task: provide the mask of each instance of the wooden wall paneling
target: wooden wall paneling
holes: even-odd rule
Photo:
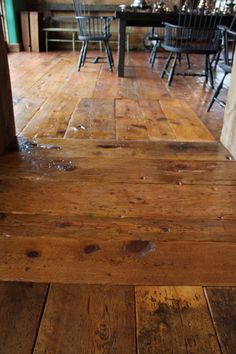
[[[9,144],[15,139],[15,126],[13,109],[12,96],[10,77],[8,64],[6,44],[5,45],[3,30],[2,26],[2,22],[0,20],[0,61],[1,65],[0,66],[0,155],[4,151]]]

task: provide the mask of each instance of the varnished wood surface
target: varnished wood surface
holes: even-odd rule
[[[44,284],[16,283],[5,283],[1,282],[0,285],[0,354],[28,353],[32,353],[34,346],[36,335],[37,337],[38,328],[44,308],[45,301],[46,301],[48,286]]]
[[[205,288],[189,286],[164,287],[150,286],[126,286],[53,284],[47,285],[0,282],[0,301],[1,305],[0,316],[1,329],[0,336],[0,354],[13,354],[17,353],[32,354],[50,353],[57,354],[72,353],[100,354],[130,354],[134,353],[145,354],[187,353],[198,354],[219,354],[234,353],[236,336],[235,331],[236,314],[234,310],[235,304],[235,288],[227,288],[217,287]]]
[[[136,287],[137,334],[138,345],[140,354],[146,353],[150,354],[163,353],[174,353],[178,354],[191,353],[210,353],[219,354],[221,353],[213,325],[209,315],[207,305],[201,287]]]
[[[51,285],[45,310],[42,319],[35,347],[33,352],[34,354],[49,353],[62,354],[66,353],[75,354],[79,353],[84,354],[97,353],[132,354],[136,354],[135,318],[134,314],[135,310],[134,296],[132,287],[128,287],[93,285]]]
[[[216,143],[179,143],[95,141],[84,142],[80,146],[77,139],[40,139],[36,142],[19,141],[19,151],[10,153],[1,158],[0,178],[1,206],[0,233],[0,275],[2,280],[27,280],[45,282],[55,282],[127,284],[187,284],[226,285],[235,283],[235,225],[234,218],[236,206],[235,181],[235,163],[229,159],[226,151]]]
[[[205,290],[199,285],[235,285],[236,263],[235,214],[236,206],[235,183],[235,165],[226,149],[214,140],[219,136],[223,112],[216,107],[209,115],[204,112],[211,92],[200,79],[177,77],[172,91],[159,78],[160,64],[156,64],[153,73],[148,67],[144,69],[144,53],[136,53],[130,56],[129,78],[121,79],[107,71],[103,64],[87,64],[80,74],[75,73],[76,55],[67,53],[32,54],[26,66],[27,53],[10,55],[17,133],[28,139],[19,141],[19,151],[0,157],[0,280],[36,281],[43,284],[1,283],[0,340],[0,353],[85,353],[121,354],[130,353],[148,354],[185,353],[235,353],[235,335],[234,331],[235,313],[229,309],[235,303],[234,288],[209,287]],[[182,116],[179,102],[184,97]],[[209,130],[198,120],[207,121]],[[105,102],[105,117],[101,111]]]
[[[61,137],[82,139],[145,140],[210,141],[219,137],[223,118],[223,109],[216,104],[210,113],[206,112],[212,92],[208,86],[204,86],[203,78],[177,77],[172,87],[168,87],[165,81],[160,79],[160,72],[164,62],[163,58],[158,60],[153,71],[148,65],[148,53],[142,52],[131,52],[128,59],[129,67],[128,66],[129,75],[125,78],[118,78],[116,72],[112,73],[108,71],[105,63],[92,64],[91,59],[99,53],[90,52],[90,58],[79,74],[76,70],[77,53],[63,52],[51,52],[47,53],[25,53],[11,54],[9,58],[12,81],[17,133],[30,139],[40,137]],[[191,61],[193,68],[202,65],[201,61],[193,57]],[[202,124],[201,120],[207,125],[211,132]]]

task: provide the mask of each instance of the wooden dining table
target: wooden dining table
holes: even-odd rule
[[[119,21],[118,46],[118,77],[124,77],[125,62],[126,34],[126,27],[164,27],[164,23],[167,22],[174,24],[177,24],[179,20],[179,14],[175,12],[141,12],[130,10],[124,10],[126,11],[117,10],[115,16]],[[232,15],[219,15],[219,23],[226,26],[230,26],[232,21],[233,17]]]

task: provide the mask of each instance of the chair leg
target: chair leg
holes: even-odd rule
[[[165,64],[163,69],[161,73],[161,78],[165,78],[164,77],[169,66],[170,62],[172,58],[172,54],[174,53],[171,52],[168,57]]]
[[[209,76],[210,79],[210,84],[213,90],[214,86],[214,84],[213,75],[212,66],[209,55],[206,55],[206,60],[207,70],[206,68],[207,72],[207,80]]]
[[[214,57],[212,62],[213,65],[213,61],[215,62],[214,66],[214,70],[216,70],[218,64],[220,59],[221,54],[223,50],[223,49],[222,47]]]
[[[107,45],[109,53],[111,60],[112,66],[114,66],[114,61],[112,52],[109,42],[107,42]]]
[[[223,86],[223,83],[225,78],[228,73],[225,73],[215,92],[208,107],[207,113],[208,112],[209,112],[212,106],[219,94]]]
[[[214,83],[213,74],[212,65],[210,61],[209,62],[209,66],[210,80],[211,88],[214,89]]]
[[[173,61],[171,69],[169,74],[168,81],[168,86],[171,86],[172,81],[174,74],[177,61],[178,57],[179,59],[178,53],[176,53],[174,59],[174,61]]]
[[[77,65],[77,69],[79,72],[82,64],[83,58],[83,53],[85,45],[85,44],[84,40],[82,43],[82,47],[81,48],[79,57]]]
[[[209,70],[208,61],[208,55],[206,55],[205,60],[205,83],[209,82],[208,81]]]
[[[109,65],[109,70],[111,66],[111,69],[114,65],[114,63],[111,50],[109,44],[109,43],[107,40],[105,47],[106,45],[106,50],[105,48],[107,56]]]
[[[88,45],[88,41],[85,41],[85,44],[83,52],[82,62],[82,66],[84,66],[87,54]]]
[[[186,52],[186,57],[189,70],[191,67],[189,56],[188,52],[187,54]]]
[[[109,69],[112,73],[112,61],[110,55],[109,49],[108,47],[108,43],[105,39],[104,42],[105,50],[106,54],[109,68]]]
[[[153,59],[152,60],[153,56],[155,46],[155,44],[152,48],[149,58],[149,64],[151,64]]]
[[[153,68],[155,61],[158,49],[159,44],[158,40],[154,46],[153,46],[151,54],[149,61],[149,64],[150,62],[152,68]]]

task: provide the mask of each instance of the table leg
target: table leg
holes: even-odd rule
[[[119,32],[118,51],[118,76],[120,77],[124,77],[124,73],[125,55],[125,51],[126,33],[126,21],[124,20],[120,20],[119,23]]]

